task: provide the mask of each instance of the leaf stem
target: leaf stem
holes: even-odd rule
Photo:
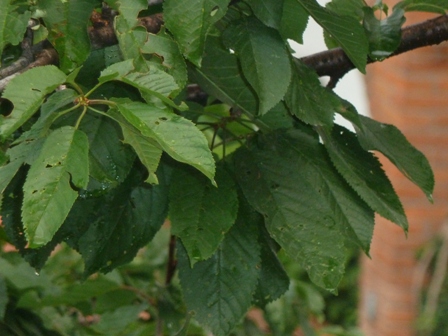
[[[76,129],[78,129],[81,122],[87,111],[87,106],[84,106],[83,110],[76,123],[74,127]]]
[[[83,96],[87,97],[86,98],[88,97],[102,85],[105,84],[101,82],[97,84]]]
[[[114,102],[110,100],[100,99],[93,99],[88,101],[89,103],[89,105],[106,105],[113,108],[117,106],[118,105]],[[87,95],[86,96],[87,98]]]

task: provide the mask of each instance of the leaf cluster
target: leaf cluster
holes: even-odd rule
[[[19,43],[10,36],[24,33],[30,16],[40,23],[34,29],[58,51],[60,64],[33,68],[12,79],[1,97],[14,107],[0,118],[0,131],[4,160],[0,169],[1,213],[5,235],[30,265],[40,271],[53,249],[62,242],[79,252],[84,262],[84,278],[99,271],[108,272],[131,261],[142,247],[152,240],[168,217],[171,233],[177,240],[177,269],[187,313],[216,335],[228,335],[253,304],[264,307],[289,289],[289,278],[276,254],[280,249],[307,271],[312,283],[336,293],[351,246],[358,246],[368,255],[374,226],[374,212],[407,229],[408,225],[404,210],[374,151],[381,152],[431,199],[434,183],[432,171],[424,155],[412,146],[396,127],[359,115],[352,105],[321,85],[315,72],[293,57],[287,39],[301,41],[309,16],[324,28],[328,45],[340,45],[356,67],[364,73],[368,57],[382,59],[393,52],[401,39],[399,34],[406,10],[445,10],[445,3],[405,1],[397,5],[385,20],[378,19],[374,12],[387,13],[387,7],[380,3],[370,8],[362,1],[335,0],[323,8],[314,0],[263,0],[237,1],[221,0],[165,1],[162,8],[165,24],[158,34],[148,33],[136,18],[149,8],[147,1],[105,1],[115,14],[111,21],[119,44],[91,51],[87,32],[92,11],[105,10],[100,1],[71,1],[41,0],[27,5],[11,0],[3,0],[0,18],[0,46]],[[353,124],[354,132],[332,122],[337,113]],[[188,94],[196,86],[207,93],[207,99],[198,101]]]

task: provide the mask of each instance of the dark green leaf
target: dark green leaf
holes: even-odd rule
[[[0,322],[4,320],[6,310],[6,306],[7,306],[9,300],[8,293],[5,280],[3,277],[4,276],[0,276]]]
[[[176,170],[173,176],[170,193],[170,218],[172,226],[172,233],[181,239],[189,257],[192,266],[197,262],[203,260],[208,259],[215,251],[227,232],[235,222],[238,210],[238,201],[234,181],[223,168],[218,168],[215,176],[218,187],[213,186],[202,176],[197,176],[188,170]]]
[[[357,20],[352,17],[346,16],[340,16],[322,7],[314,0],[297,0],[305,8],[318,24],[334,38],[339,44],[356,67],[364,74],[367,61],[368,47],[368,40],[362,27]]]
[[[375,156],[361,147],[355,134],[340,126],[334,124],[334,128],[332,132],[324,130],[320,133],[323,139],[326,148],[333,163],[338,171],[365,202],[375,211],[384,217],[407,229],[408,223],[402,205],[391,184],[381,167],[381,165]],[[373,231],[369,232],[363,227],[353,227],[362,243],[363,249],[367,251],[370,244]]]
[[[21,14],[17,10],[17,5],[14,0],[0,0],[0,9],[1,7],[0,16],[0,56],[2,53],[4,47],[8,44],[17,45],[21,42],[27,27],[31,14],[28,10]],[[0,61],[0,67],[1,65],[1,59]]]
[[[285,102],[290,112],[304,122],[314,126],[323,125],[330,127],[333,125],[335,107],[340,104],[335,94],[322,86],[315,72],[296,60],[291,83],[285,98]]]
[[[0,139],[6,139],[35,113],[43,102],[45,96],[56,88],[65,81],[66,77],[64,73],[60,71],[56,66],[45,66],[33,68],[12,79],[4,91],[2,98],[10,100],[14,106],[14,109],[10,115],[1,120],[0,129]]]
[[[206,92],[231,106],[240,108],[249,115],[255,115],[257,110],[257,99],[255,95],[251,90],[249,86],[241,77],[238,62],[236,56],[232,54],[220,43],[220,39],[209,36],[206,42],[205,52],[201,68],[190,67],[190,71],[192,80],[199,84]]]
[[[21,166],[26,163],[28,164],[32,164],[37,156],[39,154],[43,144],[43,139],[39,139],[39,140],[23,142],[15,146],[8,149],[6,153],[9,157],[9,163],[1,167],[0,168],[0,193],[3,193],[6,188]]]
[[[135,155],[130,148],[124,145],[121,140],[120,128],[108,118],[97,118],[86,116],[83,120],[81,127],[88,137],[90,146],[89,157],[90,175],[102,184],[103,187],[114,187],[125,180],[131,169],[135,159]]]
[[[30,247],[39,247],[49,242],[64,221],[79,193],[72,188],[83,188],[87,187],[89,170],[88,161],[88,152],[89,146],[87,136],[81,131],[77,130],[72,127],[66,126],[52,132],[46,140],[38,157],[32,164],[24,185],[24,198],[22,210],[22,215],[26,236]]]
[[[281,100],[285,94],[288,88],[291,76],[291,67],[288,53],[284,42],[279,33],[274,29],[265,26],[257,19],[251,17],[233,23],[224,31],[223,36],[224,42],[228,48],[232,49],[238,57],[241,64],[242,71],[245,77],[255,91],[259,99],[259,105],[258,110],[261,115],[265,114]]]
[[[2,224],[4,227],[9,242],[15,246],[22,253],[27,243],[25,237],[22,221],[22,215],[21,208],[23,201],[23,184],[25,180],[28,169],[24,166],[23,166],[14,177],[5,190],[2,196],[2,206],[0,207],[2,220]],[[34,252],[37,249],[33,249]]]
[[[279,31],[284,39],[291,39],[299,43],[303,43],[303,34],[307,26],[309,14],[300,3],[296,0],[283,0],[283,11]]]
[[[77,200],[65,223],[61,229],[65,231],[69,244],[79,251],[85,261],[85,276],[98,271],[107,272],[123,264],[130,262],[135,256],[139,249],[148,243],[160,228],[166,218],[168,199],[167,174],[161,166],[158,171],[159,185],[153,186],[143,183],[143,177],[139,171],[133,170],[124,182],[101,197],[93,197]]]
[[[101,315],[101,321],[91,327],[96,332],[101,335],[124,335],[126,332],[126,328],[133,322],[138,319],[139,314],[147,308],[147,304],[143,303],[145,304],[133,305],[121,307],[112,312],[107,312]]]
[[[0,167],[0,193],[3,193],[6,188],[24,162],[23,160],[15,160],[4,166]]]
[[[289,278],[271,246],[270,238],[267,232],[263,232],[260,234],[261,254],[260,275],[257,288],[254,295],[253,302],[258,306],[263,307],[270,302],[276,300],[288,290],[290,282]]]
[[[174,113],[168,109],[162,109],[150,104],[145,104],[136,102],[130,103],[122,103],[117,106],[119,111],[126,119],[130,123],[140,131],[143,135],[156,141],[161,148],[176,160],[191,165],[200,171],[213,182],[215,170],[215,163],[206,139],[202,132],[190,121]]]
[[[109,293],[120,288],[120,285],[100,275],[100,276],[94,279],[90,279],[82,283],[77,283],[66,288],[60,293],[48,293],[48,295],[44,296],[40,302],[36,302],[35,309],[39,306],[49,306],[68,305],[73,306],[80,302],[95,298],[104,294]]]
[[[333,0],[327,3],[325,7],[332,12],[338,15],[343,16],[347,16],[352,17],[358,21],[358,22],[362,22],[364,14],[363,9],[366,5],[365,0]],[[330,33],[324,30],[324,37],[325,43],[328,49],[336,48],[340,46],[338,42],[334,39]]]
[[[52,27],[49,30],[49,40],[58,52],[60,65],[61,69],[66,72],[69,72],[80,66],[86,59],[90,52],[90,42],[87,29],[89,22],[90,15],[95,7],[100,7],[100,1],[82,0],[69,1],[49,0],[41,0],[37,2],[38,9],[46,13],[44,20],[47,27]]]
[[[362,227],[369,233],[373,228],[373,213],[345,182],[334,169],[318,139],[309,136],[301,131],[286,131],[282,130],[271,135],[258,138],[258,143],[253,142],[249,150],[240,149],[236,155],[236,171],[240,172],[237,177],[247,199],[255,209],[265,216],[267,229],[271,235],[284,249],[294,259],[308,272],[312,281],[318,285],[329,290],[335,290],[344,272],[344,265],[346,254],[345,243],[347,239],[356,242],[362,246],[354,232],[354,227]]]
[[[285,128],[287,129],[293,127],[294,121],[286,107],[284,102],[282,101],[273,108],[266,114],[260,117],[260,120],[265,124],[271,129]]]
[[[131,145],[134,150],[142,163],[148,171],[148,177],[145,181],[152,184],[157,184],[158,182],[157,176],[155,174],[163,151],[160,148],[152,139],[142,135],[137,129],[128,127],[122,127],[122,129],[124,140],[123,138],[124,143]]]
[[[247,0],[252,9],[256,17],[265,25],[279,30],[283,12],[283,0]]]
[[[164,21],[169,31],[173,34],[175,39],[179,44],[183,53],[187,59],[200,68],[206,38],[208,32],[212,25],[222,18],[226,13],[229,0],[192,0],[188,1],[166,0],[163,5],[164,11]]]
[[[374,60],[380,61],[383,60],[393,53],[399,45],[401,41],[401,28],[406,19],[405,20],[404,13],[405,13],[403,9],[395,9],[390,16],[381,20],[376,17],[373,9],[369,7],[364,7],[364,16],[363,25],[368,35],[369,43],[369,57]]]
[[[405,137],[395,126],[378,122],[367,117],[359,115],[359,119],[362,124],[362,129],[355,126],[361,146],[366,150],[377,150],[384,154],[407,178],[418,186],[426,195],[429,200],[432,201],[432,194],[434,187],[434,175],[428,161],[424,155],[409,143]]]
[[[0,268],[2,271],[2,275],[9,285],[14,289],[21,291],[23,291],[35,288],[47,289],[48,290],[54,289],[54,287],[51,283],[48,277],[36,275],[34,270],[22,260],[17,261],[19,262],[13,263],[3,258],[0,258]]]
[[[198,262],[192,269],[184,246],[179,246],[178,251],[179,275],[187,309],[195,312],[195,318],[201,324],[208,327],[215,336],[227,335],[242,318],[251,305],[251,298],[257,284],[259,274],[258,265],[260,261],[260,247],[257,240],[257,233],[258,229],[251,219],[252,214],[241,206],[237,221],[227,235],[213,256],[207,260]]]
[[[363,19],[363,9],[366,5],[364,0],[333,0],[326,4],[326,8],[335,13],[342,16],[349,16],[354,18],[360,21]]]

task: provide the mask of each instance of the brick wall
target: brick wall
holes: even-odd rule
[[[360,325],[367,336],[402,336],[415,335],[415,319],[418,313],[418,291],[415,290],[416,256],[418,249],[437,233],[448,214],[448,42],[438,46],[416,50],[380,63],[369,66],[366,79],[370,102],[372,117],[380,121],[394,124],[404,133],[408,140],[426,155],[435,173],[436,185],[434,195],[434,205],[429,203],[422,192],[405,178],[386,159],[382,159],[385,169],[401,199],[409,220],[410,227],[407,240],[401,228],[377,216],[371,251],[372,261],[363,256],[362,261],[360,316]],[[411,22],[420,22],[429,16],[412,14]]]

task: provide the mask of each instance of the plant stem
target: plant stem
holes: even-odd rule
[[[83,110],[77,121],[75,125],[75,129],[78,129],[81,122],[87,111],[87,106],[84,106]]]

